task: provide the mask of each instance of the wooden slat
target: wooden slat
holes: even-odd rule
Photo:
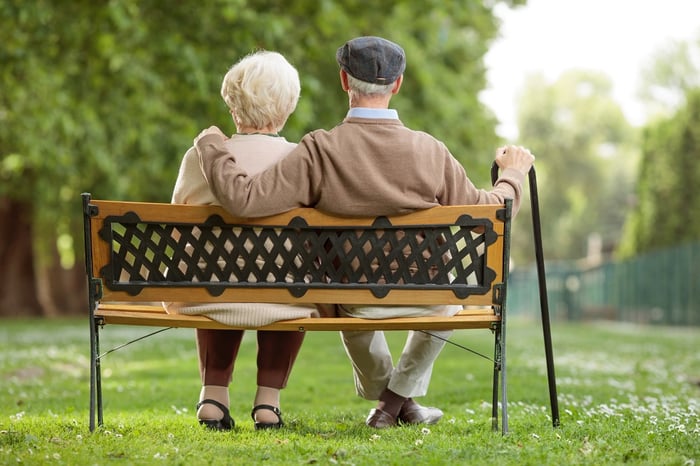
[[[433,316],[384,319],[367,319],[344,317],[294,319],[278,322],[258,328],[264,330],[295,331],[384,330],[437,330],[490,328],[491,324],[501,320],[490,308],[474,310],[465,310],[452,317],[437,317]],[[111,324],[187,328],[226,329],[236,328],[212,320],[205,316],[193,315],[167,314],[161,306],[148,305],[102,304],[97,309],[95,315],[102,318],[105,324]]]
[[[114,291],[104,288],[102,301],[150,302],[163,300],[185,302],[257,302],[286,304],[290,303],[307,304],[323,303],[330,304],[372,304],[395,305],[418,305],[445,304],[480,305],[487,306],[492,304],[491,291],[484,295],[472,295],[464,299],[457,298],[451,290],[432,290],[422,291],[397,289],[390,291],[385,298],[376,298],[369,290],[363,289],[343,290],[325,289],[308,290],[304,296],[297,298],[293,298],[287,289],[232,288],[225,290],[218,296],[212,296],[204,289],[200,288],[174,287],[158,288],[154,287],[144,288],[138,295],[132,296],[125,292]]]
[[[373,217],[354,218],[333,216],[311,208],[300,208],[272,216],[253,218],[232,216],[220,206],[208,205],[186,205],[96,200],[90,202],[98,207],[98,214],[95,218],[101,220],[110,215],[120,216],[133,211],[142,219],[157,223],[162,222],[201,223],[212,215],[219,215],[226,223],[235,224],[276,225],[287,225],[294,217],[303,217],[310,226],[369,226],[375,221]],[[408,214],[387,217],[393,225],[451,224],[465,212],[475,218],[491,219],[498,234],[503,233],[503,224],[495,218],[495,214],[503,205],[469,205],[467,206],[441,206],[413,212]]]

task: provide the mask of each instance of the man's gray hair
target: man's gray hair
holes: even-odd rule
[[[375,84],[362,81],[348,74],[348,85],[351,91],[361,95],[387,95],[391,93],[394,85],[394,83],[386,84]]]

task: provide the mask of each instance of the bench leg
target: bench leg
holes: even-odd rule
[[[492,387],[492,429],[494,432],[498,430],[498,406],[499,400],[498,396],[499,386],[499,359],[498,352],[499,354],[498,345],[497,336],[495,345],[496,347],[495,351],[494,366]]]
[[[505,314],[503,311],[502,316],[502,320],[500,326],[500,334],[501,356],[500,365],[501,387],[501,404],[502,426],[502,435],[507,435],[509,427],[508,424],[508,413],[507,384],[506,343],[506,335]]]
[[[99,354],[99,324],[98,320],[93,318],[91,324],[90,339],[91,337],[91,343],[90,390],[89,423],[89,430],[94,432],[96,425],[96,417],[97,419],[97,426],[101,426],[103,422],[102,395],[101,384],[101,364]]]
[[[97,324],[95,319],[91,317],[90,322],[90,380],[89,409],[89,427],[90,431],[94,431],[95,427],[96,405],[96,388],[97,366],[97,356],[98,352],[97,347]]]
[[[97,422],[98,426],[103,426],[103,401],[102,396],[101,373],[101,359],[99,355],[100,346],[99,343],[99,325],[96,329],[96,373],[96,389],[97,411]]]
[[[498,423],[499,405],[500,405],[502,421],[502,435],[508,434],[507,396],[506,359],[505,330],[505,326],[502,321],[492,329],[495,335],[494,340],[494,361],[492,403],[492,431],[498,431]]]

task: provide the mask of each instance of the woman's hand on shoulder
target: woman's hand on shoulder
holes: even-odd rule
[[[229,138],[216,126],[211,126],[205,129],[200,132],[198,136],[194,140],[195,146],[199,140],[206,136],[212,135],[216,135],[220,136],[220,137],[225,140]]]

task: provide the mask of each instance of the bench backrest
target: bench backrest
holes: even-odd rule
[[[500,304],[508,271],[511,201],[498,205],[443,206],[399,216],[368,218],[348,218],[332,216],[314,209],[305,208],[263,218],[241,218],[232,216],[219,206],[182,205],[96,200],[83,193],[87,269],[93,293],[99,301],[273,302],[408,305],[449,304],[482,305]]]

